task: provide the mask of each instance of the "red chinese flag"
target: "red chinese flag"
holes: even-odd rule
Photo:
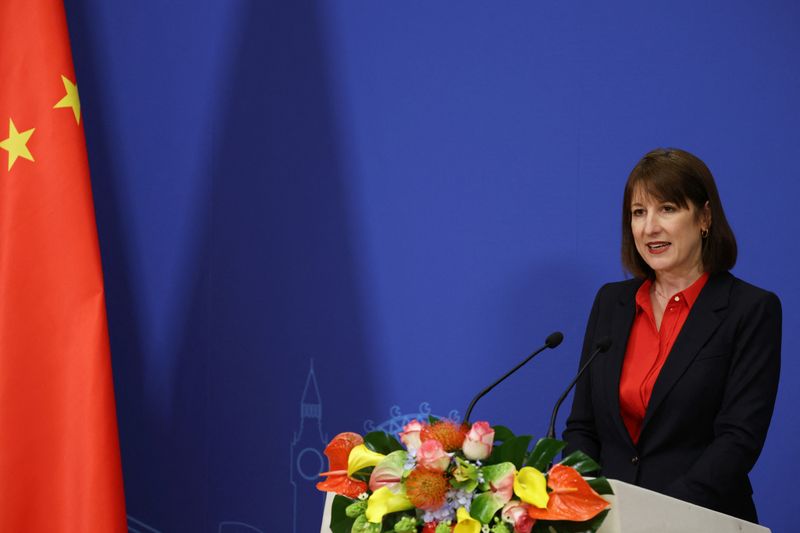
[[[80,107],[62,0],[0,0],[0,532],[116,532],[127,531],[101,267]]]

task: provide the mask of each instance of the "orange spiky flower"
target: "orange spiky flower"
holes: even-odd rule
[[[408,476],[405,483],[407,497],[415,507],[425,510],[430,511],[436,510],[444,504],[449,485],[443,473],[430,470],[420,467],[416,467]]]
[[[465,438],[469,428],[465,425],[459,425],[450,420],[443,419],[435,422],[422,428],[420,436],[422,442],[431,439],[435,440],[441,443],[446,452],[453,452],[461,449]]]

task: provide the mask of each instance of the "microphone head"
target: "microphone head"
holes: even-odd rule
[[[561,344],[564,338],[563,333],[557,331],[550,334],[545,340],[545,344],[547,348],[554,348]]]
[[[604,337],[597,341],[595,345],[599,352],[600,353],[605,353],[609,349],[612,344],[612,339],[609,337]]]

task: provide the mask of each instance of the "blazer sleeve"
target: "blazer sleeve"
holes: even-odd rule
[[[747,475],[754,465],[763,447],[774,406],[779,379],[782,311],[780,301],[774,293],[761,292],[758,299],[744,312],[736,330],[731,360],[721,405],[714,422],[714,439],[689,470],[670,485],[664,493],[675,497],[707,506],[726,497],[728,487],[740,487],[747,482]]]
[[[592,400],[590,372],[588,370],[577,382],[573,398],[571,411],[562,437],[567,443],[564,454],[565,456],[577,450],[583,451],[595,460],[599,460],[601,451],[600,442],[596,428]],[[593,346],[602,295],[606,285],[597,292],[588,320],[582,349],[582,353],[578,368],[582,366],[590,354],[591,348]]]

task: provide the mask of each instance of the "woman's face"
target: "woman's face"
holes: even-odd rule
[[[637,250],[646,263],[655,271],[657,277],[664,274],[692,277],[702,272],[702,243],[701,230],[709,228],[710,212],[707,203],[701,214],[689,201],[687,209],[670,202],[664,202],[647,194],[639,185],[632,196],[631,211],[631,228]]]

